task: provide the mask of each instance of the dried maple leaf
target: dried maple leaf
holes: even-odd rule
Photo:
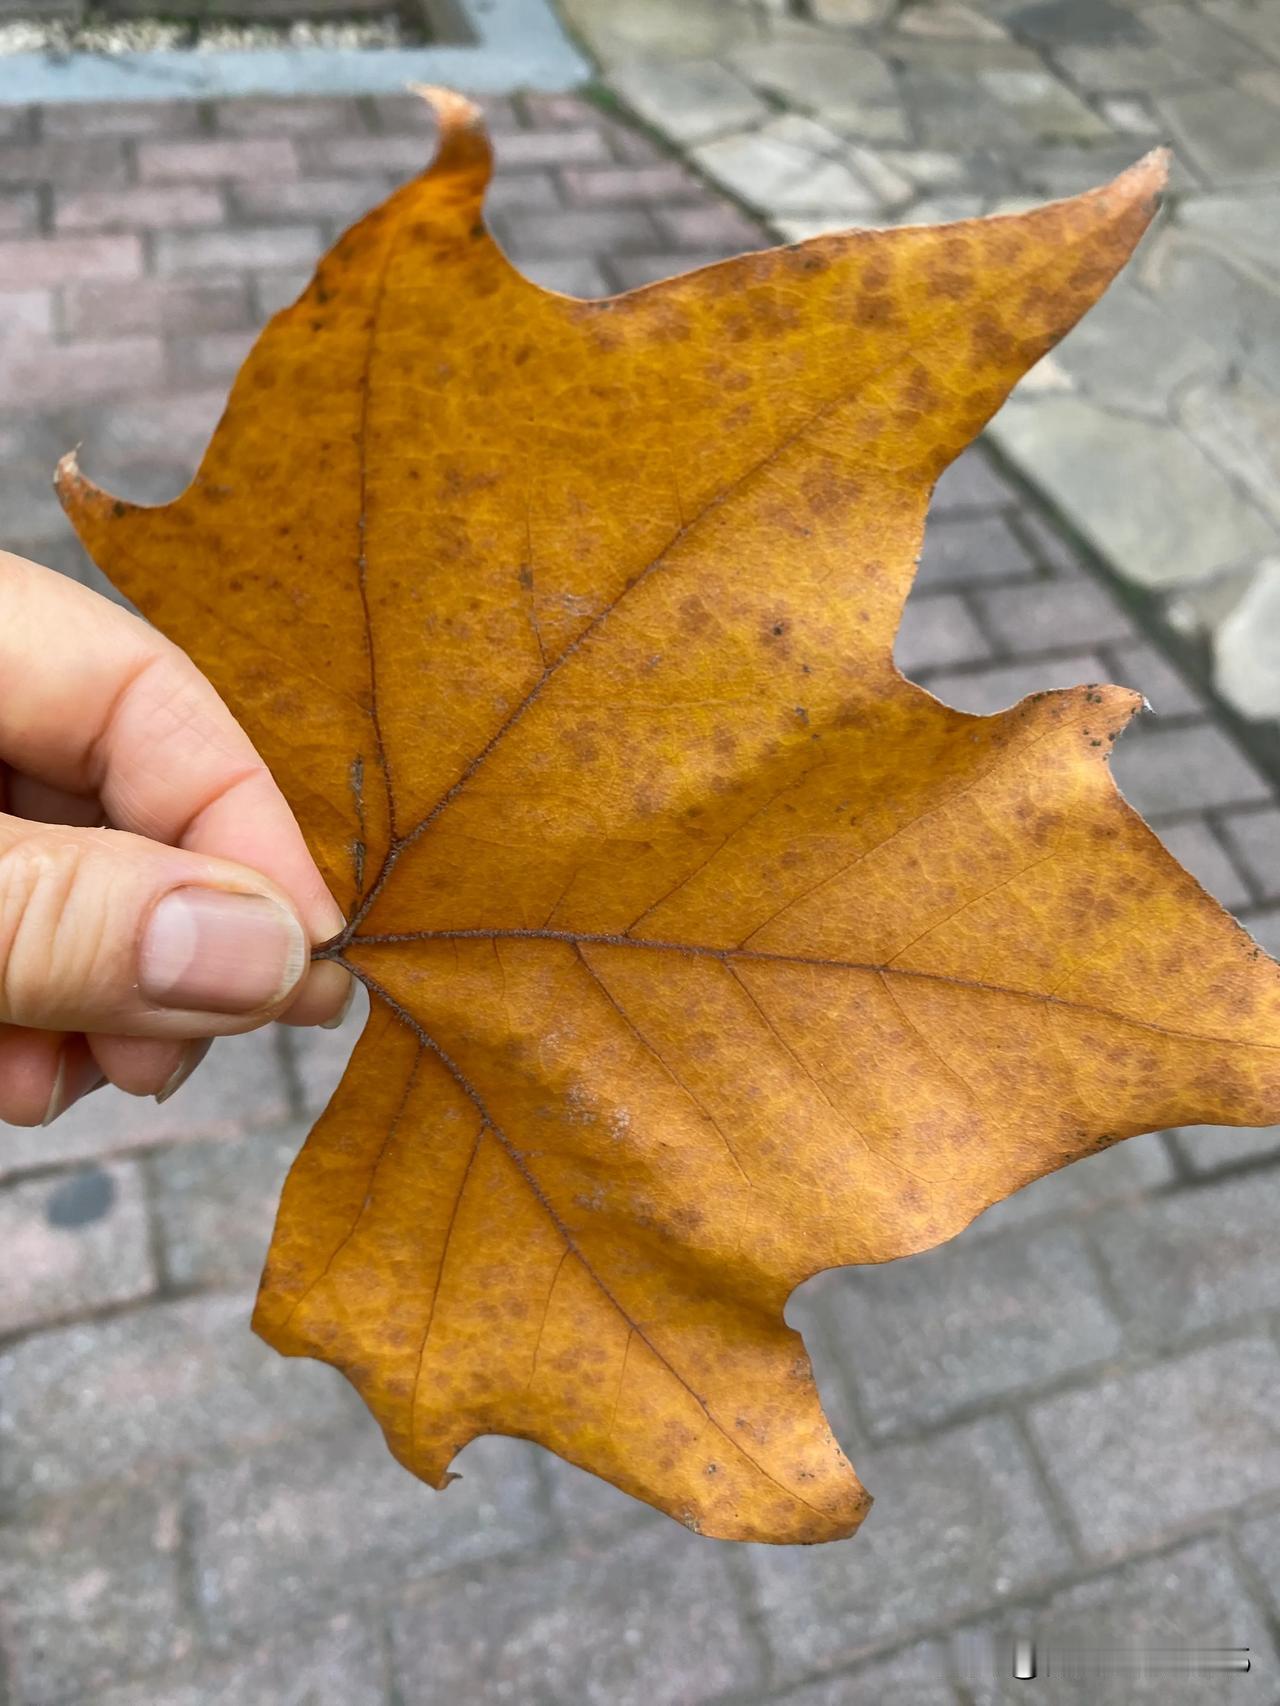
[[[62,497],[96,561],[216,682],[273,767],[352,923],[332,946],[373,994],[367,1029],[287,1183],[255,1320],[273,1346],[335,1362],[362,1391],[400,1461],[438,1487],[463,1444],[488,1431],[528,1436],[709,1535],[783,1542],[846,1536],[870,1503],[824,1421],[801,1340],[782,1321],[787,1295],[815,1271],[935,1246],[1018,1186],[1122,1136],[1172,1123],[1280,1119],[1280,971],[1172,859],[1114,790],[1106,759],[1137,698],[1113,687],[1038,694],[997,717],[961,715],[900,677],[890,655],[934,480],[1028,368],[1102,292],[1144,229],[1164,168],[1154,157],[1099,191],[1007,219],[831,236],[734,260],[607,301],[578,302],[534,288],[503,259],[479,217],[491,156],[477,113],[456,97],[435,95],[443,136],[434,164],[341,239],[298,304],[275,317],[245,365],[194,484],[159,510],[112,501],[64,464]]]

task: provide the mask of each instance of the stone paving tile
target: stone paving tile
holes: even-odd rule
[[[1159,831],[1162,841],[1178,861],[1229,911],[1249,906],[1253,894],[1223,844],[1203,818],[1194,818],[1182,822],[1162,825]]]
[[[1252,1569],[1273,1615],[1280,1615],[1280,1508],[1272,1510],[1244,1522],[1238,1531],[1238,1542],[1244,1557]]]
[[[1085,1243],[1072,1228],[1050,1228],[1028,1236],[956,1240],[913,1259],[846,1271],[842,1284],[823,1294],[863,1413],[877,1439],[930,1423],[1114,1355],[1123,1342],[1120,1327],[1103,1295]],[[1070,1311],[1060,1306],[1070,1296]]]
[[[823,1681],[813,1683],[774,1697],[779,1706],[958,1706],[960,1698],[948,1676],[945,1648],[933,1643],[920,1643],[888,1658]]]
[[[1276,1647],[1228,1546],[1221,1539],[1203,1540],[1062,1589],[1025,1613],[992,1622],[980,1630],[964,1631],[955,1638],[956,1663],[972,1706],[1012,1706],[1029,1698],[1060,1706],[1210,1706],[1245,1696],[1273,1706],[1280,1684]],[[1063,1646],[1165,1649],[1250,1647],[1253,1666],[1250,1676],[1181,1675],[1165,1670],[1146,1673],[1086,1666],[1058,1677],[1042,1673],[1033,1685],[1013,1679],[1010,1648],[1014,1635],[1035,1635],[1043,1650],[1057,1639]]]
[[[1230,1165],[1275,1157],[1280,1160],[1280,1126],[1256,1128],[1231,1128],[1203,1125],[1175,1129],[1171,1134],[1175,1149],[1189,1170],[1198,1174],[1210,1174]]]
[[[1150,1545],[1187,1525],[1280,1489],[1280,1438],[1274,1426],[1275,1396],[1280,1387],[1280,1353],[1271,1339],[1254,1336],[1225,1341],[1034,1404],[1029,1412],[1032,1430],[1088,1554],[1100,1560]]]
[[[1255,1311],[1280,1309],[1280,1263],[1276,1263],[1276,1228],[1280,1221],[1280,1170],[1271,1169],[1099,1213],[1090,1223],[1090,1233],[1128,1319],[1128,1335],[1137,1342],[1169,1342]]]
[[[992,648],[966,601],[956,594],[942,593],[908,601],[897,636],[894,651],[895,661],[902,672],[911,677],[928,669],[984,660],[990,657]]]
[[[365,1415],[357,1426],[332,1434],[286,1439],[274,1447],[238,1454],[232,1462],[196,1469],[190,1477],[194,1570],[203,1618],[217,1644],[262,1628],[289,1628],[319,1607],[377,1602],[393,1589],[441,1571],[536,1546],[549,1533],[533,1465],[534,1445],[498,1437],[474,1441],[454,1465],[462,1479],[439,1493],[416,1481],[391,1457],[376,1425]]]
[[[1257,810],[1224,813],[1218,821],[1225,840],[1253,885],[1258,899],[1280,899],[1280,807],[1268,806]]]
[[[1123,1141],[1035,1181],[983,1212],[960,1236],[969,1240],[1056,1217],[1075,1217],[1089,1214],[1110,1202],[1135,1200],[1174,1179],[1173,1163],[1160,1133],[1153,1132]]]
[[[1070,1555],[1045,1505],[1024,1446],[1006,1419],[991,1418],[933,1435],[926,1442],[886,1447],[859,1456],[858,1473],[877,1501],[852,1544],[797,1548],[750,1546],[743,1549],[755,1579],[762,1623],[782,1676],[794,1676],[847,1663],[876,1646],[901,1641],[937,1623],[996,1603],[1016,1586],[1020,1591],[1069,1567]]]
[[[0,1289],[0,1336],[104,1306],[128,1302],[151,1293],[157,1284],[150,1249],[150,1231],[141,1172],[134,1162],[40,1178],[0,1190],[0,1249],[4,1250],[6,1278]]]
[[[936,696],[958,709],[977,714],[991,714],[1009,707],[1030,694],[1046,690],[1071,688],[1086,683],[1106,680],[1109,672],[1099,654],[1071,652],[1063,655],[960,671],[921,671],[920,681]]]
[[[47,1706],[70,1700],[98,1701],[102,1687],[132,1673],[187,1659],[195,1649],[197,1636],[183,1598],[180,1567],[181,1527],[179,1488],[171,1476],[146,1486],[115,1488],[41,1506],[19,1526],[0,1526],[0,1641],[8,1658],[11,1687],[20,1706]]]
[[[194,1142],[159,1149],[144,1162],[151,1181],[153,1213],[166,1283],[180,1288],[235,1286],[257,1283],[271,1234],[283,1182],[306,1134],[306,1126],[292,1126],[275,1135],[253,1134],[238,1140]]]
[[[197,1462],[220,1450],[236,1451],[337,1426],[362,1411],[357,1398],[338,1372],[305,1359],[282,1359],[248,1332],[249,1297],[208,1295],[31,1335],[0,1356],[0,1501],[12,1507],[38,1495],[60,1495],[152,1470],[160,1462]]]
[[[1182,727],[1164,726],[1149,718],[1138,718],[1116,747],[1113,768],[1119,787],[1136,810],[1147,816],[1269,800],[1270,790],[1261,773],[1221,729],[1207,722]]]
[[[423,1586],[410,1596],[391,1622],[400,1697],[416,1706],[493,1706],[516,1701],[548,1706],[573,1700],[575,1706],[690,1706],[751,1688],[762,1678],[726,1555],[730,1548],[699,1541],[669,1521],[631,1534],[610,1548],[576,1544],[568,1553]]]
[[[290,1630],[247,1647],[236,1660],[188,1662],[172,1672],[149,1675],[146,1680],[101,1690],[93,1696],[93,1706],[393,1706],[385,1646],[375,1626],[345,1613],[301,1635]]]

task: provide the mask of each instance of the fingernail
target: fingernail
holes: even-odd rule
[[[349,981],[348,989],[341,1008],[338,1013],[329,1020],[322,1022],[320,1028],[328,1030],[335,1030],[341,1027],[350,1011],[355,992],[355,980],[353,976]]]
[[[154,1099],[157,1104],[163,1104],[183,1085],[206,1056],[212,1043],[212,1039],[202,1039],[186,1045],[181,1061]]]
[[[307,962],[308,946],[300,924],[289,912],[265,896],[186,886],[168,893],[153,908],[139,947],[139,986],[142,994],[156,1005],[193,1011],[236,1014],[249,1013],[277,1002],[295,985]]]
[[[108,1082],[92,1056],[79,1056],[73,1066],[69,1059],[69,1050],[65,1047],[60,1050],[53,1088],[41,1125],[47,1127],[76,1102]]]

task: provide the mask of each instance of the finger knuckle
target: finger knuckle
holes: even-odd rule
[[[29,836],[0,854],[0,1004],[11,1023],[39,1023],[53,996],[87,977],[97,959],[101,942],[101,921],[86,903],[87,871],[94,854],[75,838],[52,831]]]

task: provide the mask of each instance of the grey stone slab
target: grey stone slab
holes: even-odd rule
[[[415,1706],[505,1706],[517,1702],[540,1706],[690,1706],[751,1688],[762,1680],[741,1604],[727,1566],[727,1550],[665,1523],[646,1526],[609,1546],[576,1545],[565,1555],[530,1559],[466,1578],[442,1580],[416,1589],[392,1618],[392,1637],[399,1697]]]
[[[1204,235],[1218,247],[1224,247],[1249,262],[1280,276],[1280,191],[1256,190],[1251,193],[1226,193],[1206,194],[1184,198],[1176,210],[1176,223],[1179,228]]]
[[[1237,1530],[1238,1543],[1247,1561],[1252,1567],[1266,1594],[1268,1607],[1273,1613],[1280,1615],[1280,1510],[1273,1510],[1243,1523]]]
[[[1280,555],[1261,563],[1248,588],[1213,633],[1213,661],[1215,686],[1225,699],[1248,719],[1280,718]]]
[[[877,1502],[851,1545],[779,1548],[752,1546],[741,1549],[753,1574],[763,1627],[783,1676],[846,1665],[874,1647],[902,1642],[940,1621],[992,1607],[1013,1590],[1022,1593],[1069,1567],[1069,1555],[1044,1504],[1029,1459],[1016,1433],[1005,1419],[991,1418],[934,1435],[927,1442],[886,1448],[860,1456],[856,1468]]]
[[[1164,1555],[1096,1575],[1047,1597],[1032,1613],[995,1620],[982,1630],[964,1631],[954,1638],[956,1665],[973,1706],[1016,1706],[1029,1698],[1059,1706],[1218,1706],[1248,1692],[1272,1699],[1277,1660],[1274,1643],[1223,1538],[1194,1542]],[[1253,1662],[1252,1674],[1242,1677],[1151,1668],[1144,1673],[1116,1656],[1115,1649],[1159,1651],[1220,1648],[1247,1645]],[[1036,1637],[1041,1671],[1034,1683],[1013,1680],[1011,1647],[1014,1636]],[[1108,1649],[1091,1664],[1079,1649]],[[1080,1656],[1055,1658],[1054,1646],[1075,1649]]]
[[[1273,958],[1280,960],[1280,906],[1260,912],[1253,911],[1246,914],[1242,921],[1257,943]]]
[[[1032,4],[1020,4],[1008,13],[1008,22],[1019,34],[1048,48],[1055,48],[1080,44],[1109,47],[1124,44],[1143,43],[1149,39],[1148,33],[1130,10],[1109,0],[1033,0]]]
[[[721,56],[738,43],[757,36],[756,20],[747,8],[721,4],[719,0],[648,0],[642,5],[618,6],[615,0],[562,0],[561,12],[571,27],[590,44],[592,53],[609,68],[631,64],[638,60],[681,60]]]
[[[833,38],[824,31],[814,30],[811,38],[752,43],[736,48],[730,56],[731,66],[753,85],[803,111],[818,113],[828,124],[856,124],[863,107],[894,102],[898,95],[891,71],[882,56],[870,48]]]
[[[1208,1175],[1224,1167],[1275,1156],[1280,1159],[1280,1126],[1243,1128],[1196,1125],[1173,1129],[1172,1135],[1176,1148],[1188,1167],[1197,1174]]]
[[[1138,260],[1147,287],[1178,326],[1186,333],[1209,340],[1255,381],[1275,392],[1280,391],[1280,342],[1272,333],[1280,312],[1280,292],[1247,260],[1240,265],[1211,238],[1172,228]]]
[[[304,1635],[285,1632],[255,1643],[243,1642],[230,1661],[198,1656],[176,1669],[149,1675],[145,1681],[106,1689],[94,1696],[93,1706],[392,1706],[384,1644],[372,1619],[364,1621],[345,1613],[327,1622],[309,1627]]]
[[[1270,1169],[1174,1192],[1118,1210],[1104,1210],[1090,1223],[1095,1245],[1111,1277],[1115,1294],[1123,1299],[1131,1335],[1138,1341],[1169,1343],[1185,1335],[1230,1322],[1245,1312],[1280,1308],[1280,1259],[1275,1234],[1280,1215],[1280,1169]]]
[[[925,672],[922,682],[933,694],[955,708],[981,715],[989,715],[1013,705],[1030,694],[1047,690],[1069,688],[1106,679],[1109,674],[1102,659],[1094,653],[1075,653],[969,671]]]
[[[1247,904],[1253,897],[1227,851],[1201,817],[1176,823],[1160,825],[1159,836],[1176,859],[1228,910],[1235,910]]]
[[[0,1249],[3,1253],[4,1279],[0,1289],[0,1333],[6,1334],[102,1306],[127,1302],[148,1295],[155,1286],[146,1203],[139,1167],[131,1162],[40,1178],[0,1191]]]
[[[1016,501],[1017,494],[994,467],[989,456],[976,446],[965,451],[943,471],[934,489],[930,509],[930,526],[940,517],[973,510],[985,510],[1007,507]]]
[[[1123,1141],[1038,1179],[984,1212],[961,1236],[969,1240],[1055,1217],[1088,1213],[1109,1201],[1133,1201],[1173,1178],[1173,1166],[1159,1133],[1150,1133]]]
[[[918,1643],[884,1659],[787,1693],[777,1706],[958,1706],[959,1698],[948,1676],[945,1648],[936,1642]]]
[[[1002,449],[1075,525],[1123,578],[1151,588],[1174,587],[1204,579],[1238,562],[1251,560],[1269,547],[1271,530],[1246,499],[1187,436],[1174,427],[1110,414],[1104,408],[1076,397],[1044,397],[1009,403],[988,429]]]
[[[1056,48],[1054,54],[1055,62],[1084,90],[1095,93],[1142,93],[1179,88],[1197,81],[1195,69],[1180,55],[1159,42],[1148,45],[1119,44],[1107,47],[1075,45]]]
[[[1274,60],[1280,60],[1280,19],[1271,6],[1254,4],[1254,0],[1202,0],[1202,9],[1215,20],[1220,22],[1233,32],[1255,43]]]
[[[842,1287],[828,1294],[827,1303],[863,1412],[877,1437],[884,1438],[908,1426],[925,1425],[1112,1355],[1121,1345],[1120,1329],[1103,1297],[1083,1240],[1072,1228],[1053,1228],[1026,1236],[954,1240],[938,1249],[877,1266],[846,1270]]]
[[[911,197],[911,185],[874,166],[874,158],[822,125],[790,113],[751,132],[722,137],[692,148],[691,155],[704,172],[741,200],[769,215],[821,214],[856,222],[895,200],[905,203]]]
[[[171,1100],[161,1105],[107,1087],[77,1104],[49,1128],[0,1127],[0,1180],[31,1168],[99,1159],[131,1149],[145,1149],[196,1138],[237,1135],[246,1129],[265,1130],[290,1118],[288,1092],[275,1042],[276,1028],[272,1028],[245,1036],[218,1040],[201,1067]]]
[[[472,1442],[456,1463],[461,1479],[439,1493],[412,1478],[387,1452],[378,1428],[366,1416],[358,1427],[238,1455],[234,1462],[199,1468],[190,1478],[196,1579],[203,1615],[218,1642],[271,1625],[287,1627],[319,1610],[367,1603],[422,1576],[537,1545],[548,1535],[532,1461],[537,1448],[521,1441],[493,1438]]]
[[[1142,26],[1189,65],[1193,65],[1200,74],[1229,82],[1239,73],[1257,64],[1256,48],[1188,4],[1165,2],[1143,7],[1140,16]]]
[[[194,1143],[163,1149],[147,1161],[152,1181],[152,1200],[166,1274],[171,1283],[183,1287],[239,1286],[255,1282],[262,1269],[285,1176],[305,1137],[305,1127],[294,1127],[279,1135],[254,1135],[239,1141]]]
[[[1280,899],[1280,807],[1270,806],[1259,810],[1226,814],[1220,820],[1222,831],[1261,900]]]
[[[520,269],[530,280],[548,290],[584,299],[596,298],[610,294],[610,286],[598,264],[587,256],[571,257],[561,256],[522,260]]]
[[[997,67],[978,71],[977,81],[983,92],[1015,115],[1030,137],[1039,142],[1084,142],[1111,136],[1110,128],[1082,100],[1054,76],[1044,69],[1009,69]]]
[[[1228,85],[1223,85],[1167,95],[1156,103],[1178,147],[1183,149],[1208,182],[1216,187],[1255,182],[1270,184],[1280,182],[1280,151],[1276,144],[1277,110],[1273,104]]]
[[[1008,649],[1017,652],[1034,651],[1056,647],[1097,645],[1129,638],[1134,633],[1130,619],[1105,589],[1095,581],[1082,575],[1075,578],[1003,587],[996,590],[979,590],[973,594],[988,626]]]
[[[1031,577],[1036,574],[1036,564],[1021,539],[1002,516],[981,516],[931,519],[926,531],[916,584],[928,587]]]
[[[675,142],[687,145],[754,125],[768,117],[771,110],[745,82],[717,60],[704,59],[668,63],[640,61],[620,64],[610,79],[615,90],[641,118]]]
[[[6,1656],[14,1698],[26,1706],[48,1706],[69,1700],[98,1701],[102,1688],[134,1673],[189,1658],[195,1646],[195,1632],[183,1602],[179,1567],[180,1533],[179,1489],[173,1477],[147,1488],[119,1488],[49,1504],[24,1516],[20,1524],[0,1526],[0,1647]]]
[[[1268,782],[1221,729],[1208,723],[1179,727],[1162,727],[1152,719],[1141,719],[1127,730],[1115,748],[1113,770],[1124,796],[1145,816],[1269,799],[1270,793]]]
[[[250,1333],[248,1297],[207,1296],[142,1308],[126,1315],[31,1335],[0,1357],[0,1498],[13,1504],[41,1494],[58,1495],[139,1472],[166,1461],[193,1462],[224,1449],[229,1451],[333,1427],[361,1412],[359,1400],[337,1371],[304,1359],[283,1359]]]
[[[1162,420],[1168,415],[1173,398],[1195,378],[1222,374],[1228,365],[1228,356],[1185,327],[1179,331],[1155,303],[1121,284],[1081,321],[1053,351],[1053,360],[1080,390],[1105,406]]]
[[[1280,1386],[1280,1353],[1270,1338],[1250,1337],[1226,1341],[1047,1400],[1031,1408],[1030,1421],[1044,1458],[1090,1555],[1101,1559],[1151,1544],[1186,1525],[1280,1489],[1280,1436],[1275,1427],[1275,1398]]]
[[[1280,550],[1280,392],[1268,390],[1243,373],[1226,385],[1196,384],[1181,396],[1178,417],[1194,441],[1250,495],[1260,510],[1266,513],[1276,530],[1276,547]],[[1276,322],[1280,326],[1280,300]]]
[[[944,593],[923,597],[912,597],[907,602],[895,644],[895,662],[908,676],[924,670],[990,657],[991,648],[963,599],[957,594]]]

